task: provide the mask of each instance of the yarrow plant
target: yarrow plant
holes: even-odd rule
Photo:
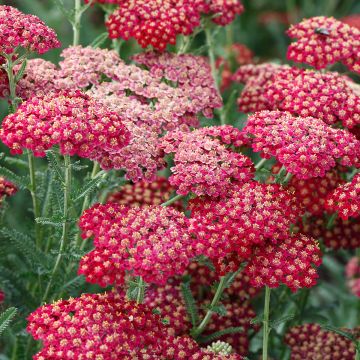
[[[33,0],[31,8],[67,35],[72,29],[72,40],[59,35],[64,44],[62,50],[56,32],[36,16],[21,12],[30,8],[17,0],[18,8],[0,5],[0,94],[2,122],[0,128],[0,359],[71,360],[214,360],[297,359],[360,360],[360,339],[357,325],[359,289],[360,171],[360,86],[358,82],[360,37],[356,19],[319,16],[293,23],[304,14],[301,2],[286,5],[286,12],[275,13],[241,0],[95,0],[53,1],[38,8]],[[286,34],[293,40],[287,49],[288,64],[277,59],[285,51]],[[263,44],[269,37],[279,37],[270,51]],[[61,22],[68,19],[70,28]]]

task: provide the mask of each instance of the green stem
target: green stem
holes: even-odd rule
[[[16,101],[17,98],[16,93],[16,83],[13,71],[14,67],[14,64],[12,60],[12,54],[8,55],[5,56],[5,57],[7,61],[6,67],[5,67],[8,79],[10,92],[9,97],[10,102],[13,108],[12,110],[15,111],[17,106]]]
[[[326,229],[332,229],[334,225],[335,220],[336,220],[338,215],[336,211],[335,213],[332,214],[329,218],[327,222]]]
[[[268,159],[262,159],[255,165],[255,169],[258,170],[262,168],[265,164],[267,160]]]
[[[355,360],[360,360],[360,349],[358,348],[357,347],[356,352]]]
[[[54,277],[59,269],[62,259],[65,248],[67,243],[69,230],[69,224],[68,220],[69,212],[71,197],[71,159],[69,155],[64,155],[65,169],[64,199],[63,220],[62,236],[60,241],[60,245],[59,252],[57,256],[55,264],[49,281],[46,288],[43,298],[42,303],[46,302],[48,299],[49,292],[51,288]]]
[[[73,46],[75,46],[79,45],[80,41],[80,37],[81,17],[82,14],[81,9],[81,0],[75,0],[74,15],[74,19],[72,24],[73,26]]]
[[[183,195],[176,195],[176,196],[161,204],[161,206],[165,207],[170,205],[180,199],[183,198]]]
[[[288,172],[283,181],[283,184],[287,184],[290,180],[292,178],[292,174]]]
[[[221,97],[221,94],[218,81],[218,77],[216,65],[215,55],[214,50],[214,46],[212,34],[210,27],[206,24],[204,30],[205,32],[207,45],[208,47],[208,54],[210,62],[211,71],[213,79],[214,79],[215,87],[220,97]],[[223,108],[219,110],[220,116],[220,120],[222,126],[226,123],[223,111],[222,112]]]
[[[36,193],[37,190],[36,181],[34,157],[33,153],[29,150],[28,153],[28,160],[30,179],[30,187],[31,185],[30,191],[32,199],[33,205],[34,218],[37,219],[36,218],[40,217],[40,209],[39,204]],[[39,249],[41,245],[41,231],[40,224],[38,224],[35,220],[35,239],[36,245]]]
[[[269,322],[270,304],[270,300],[271,290],[270,288],[266,286],[265,289],[264,313],[263,318],[263,341],[262,356],[262,360],[268,360],[268,346],[270,329],[269,328]]]
[[[142,277],[140,275],[139,280],[138,287],[138,291],[136,301],[139,304],[143,303],[145,294],[145,282],[144,282]]]

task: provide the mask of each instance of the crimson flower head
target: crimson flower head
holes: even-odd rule
[[[253,170],[252,163],[248,158],[241,154],[232,151],[226,145],[226,141],[221,140],[229,128],[225,127],[221,134],[220,132],[212,132],[211,128],[205,128],[189,132],[170,132],[164,136],[160,146],[166,154],[174,153],[174,160],[175,166],[171,168],[172,174],[169,178],[169,182],[177,188],[177,194],[187,195],[190,192],[200,195],[218,196],[227,192],[234,182],[243,183],[251,179]],[[238,130],[228,137],[230,141],[233,138],[237,145],[241,145],[244,138],[243,134]]]
[[[112,292],[101,294],[83,294],[78,298],[71,298],[67,300],[60,300],[51,304],[42,306],[29,315],[27,330],[35,339],[43,342],[43,348],[34,356],[35,360],[53,359],[60,360],[87,359],[91,360],[108,359],[124,359],[128,360],[136,358],[142,354],[152,356],[147,358],[156,358],[163,359],[162,354],[166,351],[164,341],[166,329],[158,315],[153,314],[151,310],[144,305],[124,300],[122,295]]]
[[[60,145],[60,152],[65,155],[76,155],[94,160],[99,160],[107,154],[116,152],[129,143],[129,133],[123,124],[119,115],[108,110],[79,91],[72,92],[65,91],[53,93],[44,96],[34,97],[21,104],[15,113],[9,115],[4,119],[0,133],[1,140],[10,148],[13,154],[21,154],[24,148],[32,150],[36,156],[45,156],[45,151],[56,145]]]
[[[289,287],[294,292],[301,288],[314,286],[318,277],[315,267],[321,265],[321,254],[318,243],[313,239],[301,234],[291,236],[275,244],[271,243],[261,244],[255,248],[251,258],[248,263],[244,271],[249,276],[251,284],[256,287],[260,287],[267,286],[271,288],[277,287],[282,283]]]
[[[0,204],[4,196],[10,196],[14,195],[17,191],[18,190],[16,186],[11,182],[2,177],[0,177]]]
[[[287,55],[288,59],[298,62],[309,64],[317,69],[321,69],[339,61],[342,62],[355,72],[360,72],[360,62],[358,54],[360,50],[360,30],[356,28],[337,20],[332,17],[329,18],[322,16],[304,19],[301,23],[291,26],[287,33],[292,38],[297,39],[297,41],[291,44],[288,49]]]
[[[354,135],[345,130],[331,128],[319,119],[308,117],[304,118],[300,117],[294,117],[289,112],[273,111],[262,111],[249,116],[247,124],[244,129],[252,139],[252,147],[255,152],[261,151],[262,157],[269,158],[273,156],[292,174],[299,179],[308,179],[314,177],[324,177],[327,171],[334,167],[337,160],[341,165],[360,167],[360,143]]]
[[[351,182],[344,184],[339,186],[335,189],[328,195],[326,205],[326,209],[333,212],[338,212],[339,217],[345,220],[351,217],[358,217],[360,214],[360,173],[354,176]]]
[[[208,5],[209,7],[206,12],[213,15],[212,21],[218,25],[225,26],[229,24],[234,20],[236,16],[241,14],[244,10],[244,6],[242,4],[240,0],[211,0]]]
[[[285,336],[285,341],[291,349],[291,359],[312,360],[321,358],[326,359],[352,360],[355,359],[355,345],[351,340],[337,333],[329,331],[323,330],[320,325],[311,323],[292,327]],[[347,329],[342,329],[347,332],[356,332],[356,330],[352,331]]]
[[[137,208],[124,207],[113,203],[108,203],[104,205],[98,204],[85,211],[81,217],[79,225],[83,232],[83,238],[94,236],[95,249],[83,257],[80,262],[79,273],[86,276],[87,281],[104,286],[111,284],[123,284],[126,271],[135,276],[142,276],[145,281],[162,285],[166,283],[167,279],[173,276],[184,272],[194,254],[193,240],[188,231],[189,224],[185,215],[172,208],[159,206],[153,206]]]
[[[53,48],[61,47],[54,30],[46,26],[44,22],[37,17],[33,15],[24,14],[14,7],[8,6],[0,5],[0,53],[10,54],[14,52],[18,46],[30,51],[42,54]]]

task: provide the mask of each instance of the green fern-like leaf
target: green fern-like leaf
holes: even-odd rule
[[[14,183],[19,187],[22,189],[26,189],[27,188],[29,184],[29,180],[28,177],[22,176],[20,176],[16,174],[12,171],[2,166],[0,166],[0,175],[4,176],[5,178]]]
[[[4,330],[8,327],[11,321],[16,314],[17,310],[15,307],[10,307],[12,308],[9,308],[4,312],[0,315],[0,335],[2,334]]]
[[[205,337],[202,337],[198,340],[202,343],[208,343],[213,341],[219,338],[224,335],[233,334],[239,333],[244,331],[244,328],[242,327],[232,327],[219,331],[215,332],[210,335]]]
[[[104,181],[107,175],[107,173],[100,173],[94,178],[87,182],[84,186],[79,189],[74,199],[72,200],[75,202],[83,198],[87,195],[88,195],[97,190],[99,185]]]
[[[181,285],[181,289],[183,298],[186,306],[187,313],[192,325],[195,326],[198,324],[199,320],[199,315],[195,299],[194,298],[191,291],[189,282],[183,282]]]

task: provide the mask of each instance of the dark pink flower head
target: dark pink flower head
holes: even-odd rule
[[[292,327],[285,336],[285,341],[291,349],[291,359],[294,360],[300,359],[305,360],[324,359],[355,360],[355,346],[353,342],[339,334],[334,332],[323,330],[320,325],[311,323],[293,327]],[[348,329],[343,329],[344,331],[352,333],[352,331]]]
[[[236,16],[241,14],[244,10],[244,6],[242,4],[240,0],[211,0],[208,5],[207,13],[211,13],[214,16],[212,20],[216,24],[221,26],[225,26],[229,24],[234,20]]]
[[[349,79],[336,73],[326,73],[294,68],[289,68],[275,74],[271,82],[268,83],[265,92],[265,97],[273,110],[277,109],[291,112],[292,114],[304,117],[311,116],[322,120],[330,125],[341,121],[343,125],[350,128],[360,124],[360,96],[354,91],[353,86]]]
[[[294,292],[301,288],[305,287],[309,288],[315,285],[318,275],[314,266],[319,266],[321,263],[321,252],[318,244],[314,239],[306,237],[305,235],[300,234],[291,236],[275,244],[271,243],[261,244],[253,249],[254,251],[244,271],[250,278],[251,284],[256,287],[261,287],[266,286],[273,288],[280,286],[280,284],[285,284]]]
[[[346,266],[346,273],[347,283],[350,290],[352,294],[360,298],[360,261],[359,257],[352,257]]]
[[[10,196],[14,195],[17,191],[18,190],[15,184],[7,180],[3,177],[0,176],[0,204],[4,196]]]
[[[4,120],[0,132],[1,139],[11,150],[15,154],[21,154],[24,148],[32,150],[36,156],[45,156],[45,151],[56,145],[60,145],[60,152],[65,155],[76,155],[94,160],[98,160],[110,153],[116,153],[129,143],[129,133],[124,126],[120,117],[115,113],[111,112],[79,91],[75,92],[60,92],[38,97],[34,97],[21,104],[16,112],[7,116]]]
[[[272,110],[273,108],[265,96],[265,91],[268,85],[270,85],[274,76],[281,71],[290,68],[286,65],[281,65],[270,63],[265,63],[258,65],[250,64],[242,66],[233,74],[233,81],[246,84],[245,85],[237,102],[240,111],[246,113],[264,110]]]
[[[326,247],[337,250],[342,249],[355,249],[360,247],[360,238],[358,235],[360,231],[360,218],[344,220],[338,218],[334,221],[333,225],[329,230],[327,227],[328,221],[322,217],[313,217],[306,218],[305,222],[299,220],[297,227],[301,233],[314,238],[322,240],[322,242]]]
[[[118,0],[119,7],[109,17],[106,23],[110,39],[122,38],[126,40],[132,37],[144,48],[151,45],[154,48],[161,51],[165,50],[167,44],[176,44],[176,36],[180,34],[189,35],[194,31],[194,28],[200,25],[200,8],[202,8],[202,0],[198,1],[182,0],[178,1],[170,0],[162,0],[158,1],[152,0],[148,1],[140,0]]]
[[[159,206],[153,206],[137,208],[124,207],[113,203],[102,205],[98,204],[85,211],[80,219],[79,225],[83,232],[83,238],[94,236],[95,249],[83,257],[80,263],[79,273],[84,274],[89,282],[106,286],[110,284],[121,284],[126,271],[135,276],[142,276],[146,282],[151,282],[162,285],[166,283],[167,279],[177,274],[182,274],[194,255],[193,240],[188,231],[189,221],[183,213],[171,208]]]
[[[9,6],[0,5],[0,53],[10,54],[14,52],[18,46],[37,53],[42,54],[53,48],[58,48],[60,44],[54,31],[50,28],[46,26],[44,22],[40,20],[37,16],[25,14],[13,7]]]
[[[171,186],[167,179],[163,177],[157,177],[153,182],[141,181],[134,184],[127,184],[121,187],[109,195],[107,201],[114,202],[120,205],[125,205],[133,207],[152,205],[159,205],[168,200],[175,191],[175,188]],[[181,210],[182,208],[182,202],[179,200],[169,206],[175,206],[176,209]]]
[[[350,27],[354,27],[360,30],[360,14],[352,14],[345,16],[340,19],[341,21],[342,22],[349,25]]]
[[[183,54],[179,55],[167,52],[163,53],[150,52],[146,52],[135,55],[134,60],[140,64],[144,65],[150,69],[150,74],[160,80],[164,78],[172,82],[177,88],[183,92],[184,98],[190,99],[191,105],[187,112],[196,114],[201,111],[206,117],[212,117],[212,109],[222,107],[222,100],[216,89],[210,66],[207,59],[205,57],[188,54]]]
[[[351,182],[341,185],[334,190],[328,195],[326,203],[326,209],[333,212],[338,212],[339,217],[345,220],[351,217],[358,217],[360,214],[360,173],[354,176]]]
[[[325,210],[325,204],[328,194],[336,188],[340,184],[344,183],[340,175],[340,168],[334,168],[327,172],[323,178],[299,179],[295,176],[292,177],[287,186],[287,188],[301,203],[306,210],[308,212],[313,215],[322,215]],[[280,165],[275,165],[272,169],[272,173],[276,174],[280,171],[281,167]]]
[[[289,37],[298,40],[289,46],[287,54],[288,59],[298,62],[309,64],[317,69],[321,69],[339,61],[345,63],[351,59],[356,60],[360,47],[360,32],[357,28],[351,27],[349,25],[337,20],[332,17],[329,18],[322,16],[304,19],[301,23],[291,26],[287,33]]]
[[[345,130],[331,128],[319,119],[308,117],[304,118],[300,117],[294,117],[289,112],[273,111],[262,111],[249,116],[247,124],[244,129],[252,138],[252,147],[255,152],[261,151],[262,157],[269,158],[273,155],[280,164],[284,165],[288,171],[299,179],[308,179],[314,177],[324,177],[327,171],[334,167],[337,160],[341,165],[348,166],[360,166],[360,142],[356,139],[354,135]]]
[[[227,148],[224,143],[216,138],[206,134],[206,130],[201,129],[190,132],[170,132],[163,137],[160,146],[166,154],[174,153],[174,162],[175,166],[171,168],[172,174],[169,178],[169,182],[177,188],[177,193],[184,195],[192,192],[199,196],[201,195],[218,196],[226,193],[234,183],[244,183],[253,177],[253,167],[250,159],[239,153],[234,152]]]
[[[144,305],[124,300],[122,295],[113,292],[101,294],[83,294],[78,298],[71,298],[67,300],[60,300],[51,304],[42,306],[29,315],[27,330],[35,339],[43,342],[43,348],[34,356],[35,360],[51,359],[57,360],[90,359],[88,360],[132,359],[136,358],[145,351],[154,358],[162,359],[162,353],[165,352],[164,343],[166,329],[158,315],[154,315],[150,309]]]
[[[278,185],[272,184],[262,184],[252,181],[242,185],[234,185],[228,190],[227,194],[219,199],[213,199],[209,197],[197,198],[190,201],[189,207],[192,212],[190,229],[197,235],[197,245],[204,255],[214,259],[221,258],[231,251],[235,251],[242,259],[246,259],[251,255],[252,247],[257,244],[261,244],[269,239],[274,242],[288,237],[290,224],[297,222],[303,211],[298,206],[296,198]]]

